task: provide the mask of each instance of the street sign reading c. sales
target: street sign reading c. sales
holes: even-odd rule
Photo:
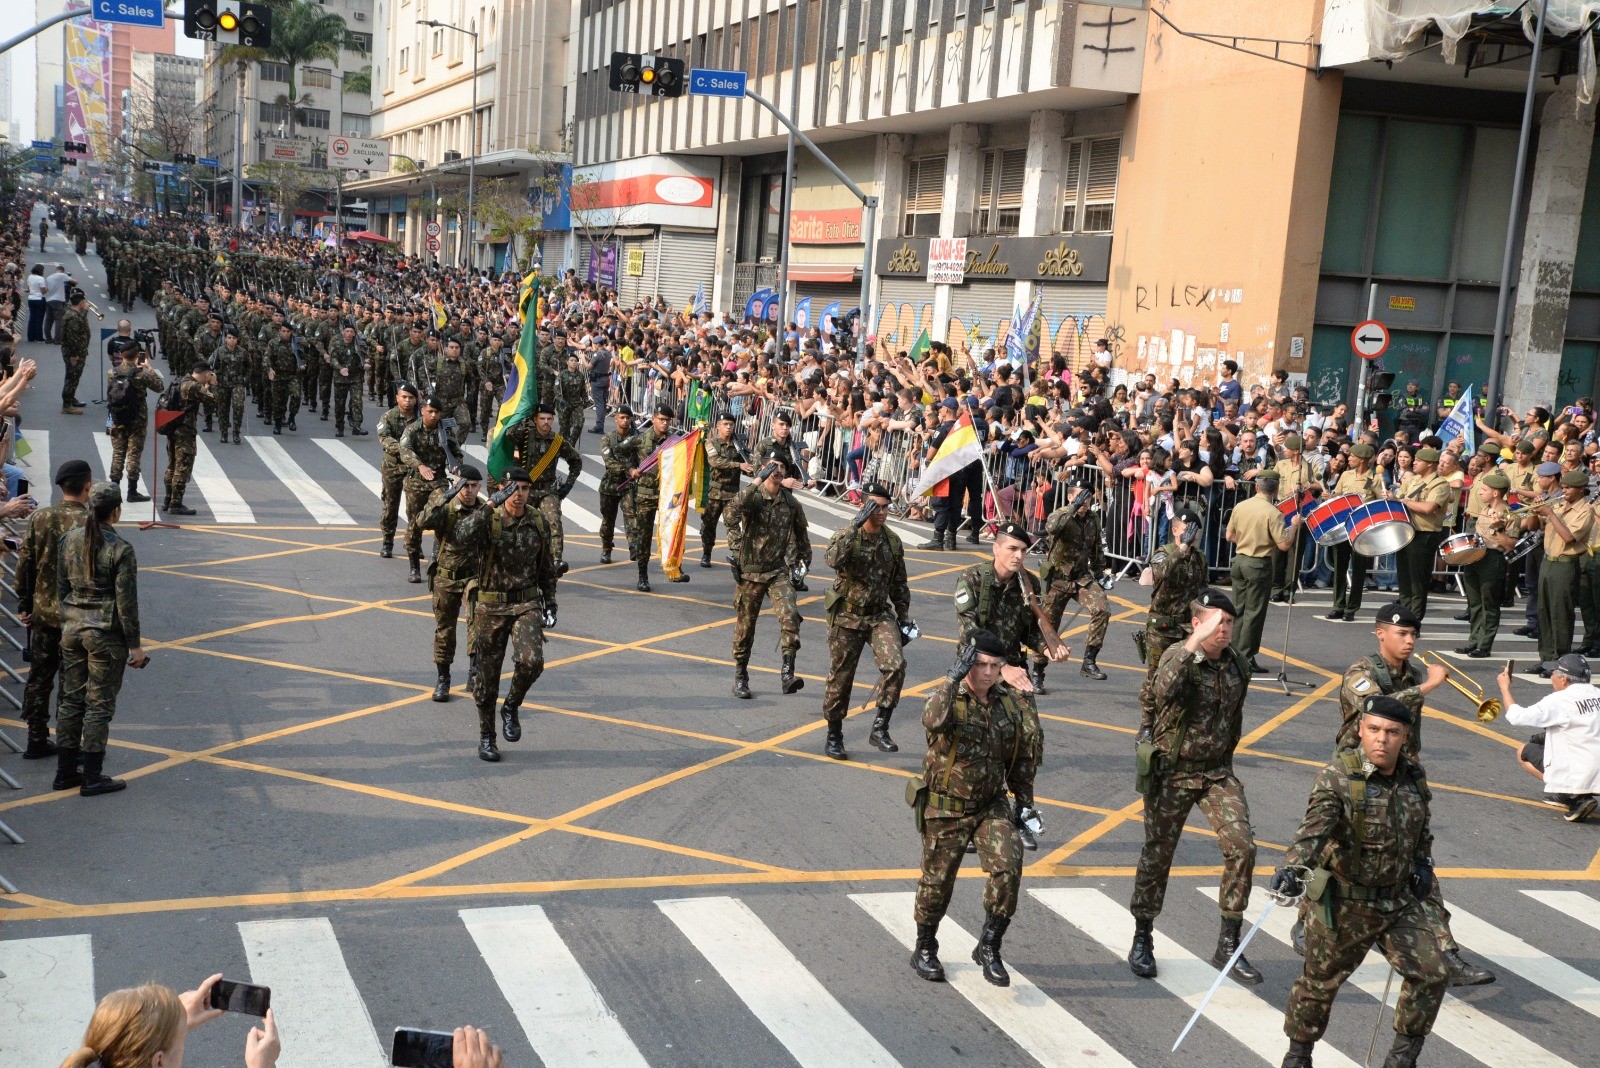
[[[1371,360],[1382,356],[1390,345],[1390,333],[1383,323],[1376,320],[1368,320],[1357,325],[1353,330],[1351,336],[1351,344],[1353,351],[1364,359]]]
[[[162,0],[92,0],[93,17],[100,21],[130,25],[160,28],[165,24]]]
[[[743,98],[746,94],[748,74],[744,71],[704,69],[690,69],[688,88],[691,95],[700,95],[733,98]]]

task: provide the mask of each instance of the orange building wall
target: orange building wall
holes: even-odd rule
[[[132,88],[131,60],[134,51],[172,54],[175,50],[174,20],[167,18],[161,28],[129,26],[122,24],[112,24],[112,68],[111,91],[108,101],[108,108],[114,138],[120,138],[122,122],[121,100],[123,91]]]

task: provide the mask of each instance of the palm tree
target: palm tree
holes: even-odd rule
[[[281,99],[288,105],[290,138],[296,136],[300,110],[310,99],[302,100],[298,92],[297,73],[302,64],[323,60],[337,65],[341,51],[346,45],[349,34],[343,18],[308,0],[289,0],[274,4],[271,45],[264,51],[268,57],[284,63],[287,68],[287,91]]]

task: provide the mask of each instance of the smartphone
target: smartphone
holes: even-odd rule
[[[409,1028],[395,1028],[391,1054],[391,1063],[398,1068],[453,1068],[453,1033]]]
[[[29,495],[30,483],[28,479],[24,478],[19,478],[16,496],[20,497]]]
[[[1515,661],[1507,659],[1505,669],[1507,676],[1515,674]]]
[[[216,1009],[264,1018],[270,1006],[270,988],[222,979],[218,981],[211,990],[209,1006]]]

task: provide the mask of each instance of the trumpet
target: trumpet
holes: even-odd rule
[[[98,320],[102,321],[106,318],[103,313],[93,302],[85,298],[85,303],[91,311],[93,311]]]
[[[1476,705],[1475,712],[1477,719],[1483,723],[1490,723],[1497,719],[1503,711],[1503,705],[1499,698],[1486,696],[1481,686],[1473,682],[1472,689],[1458,681],[1453,675],[1447,675],[1445,681],[1460,693]],[[1447,668],[1439,654],[1435,653],[1433,662]],[[1421,654],[1418,658],[1423,664],[1428,664],[1427,654]]]
[[[1544,505],[1552,503],[1562,498],[1563,494],[1559,489],[1527,502],[1520,502],[1507,508],[1507,515],[1517,515],[1537,509]]]

